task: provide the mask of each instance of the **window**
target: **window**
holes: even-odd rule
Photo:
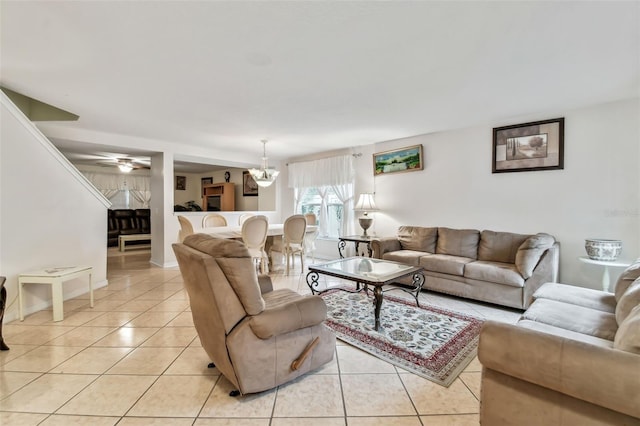
[[[299,213],[303,214],[310,213],[314,213],[318,221],[318,226],[321,231],[320,237],[329,238],[338,238],[342,233],[343,214],[344,206],[331,187],[313,187],[311,188],[305,188],[300,191]],[[322,221],[326,221],[326,226],[322,226]]]

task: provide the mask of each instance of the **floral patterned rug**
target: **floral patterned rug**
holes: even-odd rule
[[[476,354],[480,329],[484,321],[474,317],[421,303],[421,307],[417,307],[414,300],[404,300],[385,294],[380,312],[380,331],[374,331],[374,310],[372,294],[360,293],[352,293],[334,289],[321,294],[327,305],[328,311],[327,325],[334,330],[338,338],[388,362],[443,386],[449,386],[466,366],[472,361]]]

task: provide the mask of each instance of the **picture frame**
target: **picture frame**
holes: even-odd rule
[[[374,176],[384,175],[393,173],[415,171],[423,170],[423,146],[420,144],[382,152],[373,154],[373,162]]]
[[[204,177],[206,178],[201,178],[201,184],[202,194],[204,197],[205,193],[205,190],[204,185],[211,184],[213,183],[213,178],[211,177]]]
[[[184,176],[176,176],[176,190],[186,190],[186,177]]]
[[[243,171],[243,196],[258,196],[258,186],[254,179],[251,175],[249,171]]]
[[[552,119],[493,128],[492,173],[519,172],[526,171],[555,170],[564,168],[564,117]]]

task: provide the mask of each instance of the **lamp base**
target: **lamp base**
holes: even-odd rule
[[[374,219],[366,216],[363,216],[358,219],[360,225],[363,230],[363,234],[360,236],[364,237],[368,237],[367,230],[371,227],[373,220]]]

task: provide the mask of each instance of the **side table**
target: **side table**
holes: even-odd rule
[[[339,237],[338,248],[340,258],[344,258],[344,254],[343,252],[347,242],[353,242],[355,245],[355,250],[357,255],[359,255],[358,249],[360,244],[363,243],[367,244],[368,257],[372,257],[371,240],[375,237],[368,236],[352,235],[350,236],[343,236]]]
[[[5,343],[3,339],[2,332],[2,326],[3,322],[4,312],[6,301],[6,288],[5,290],[4,285],[6,278],[1,276],[0,277],[0,350],[9,350],[9,347]]]
[[[92,266],[74,266],[72,267],[56,267],[19,274],[18,279],[19,313],[20,320],[24,321],[23,304],[23,285],[27,283],[46,284],[51,285],[52,289],[53,321],[62,321],[64,317],[63,308],[63,282],[88,274],[89,280],[90,306],[93,308],[94,304],[92,284]]]
[[[606,292],[610,292],[610,278],[609,267],[628,267],[632,262],[618,260],[612,261],[607,261],[595,260],[590,258],[586,256],[581,256],[583,257],[579,257],[579,260],[584,263],[597,265],[605,267],[604,268],[602,279],[602,289]]]

